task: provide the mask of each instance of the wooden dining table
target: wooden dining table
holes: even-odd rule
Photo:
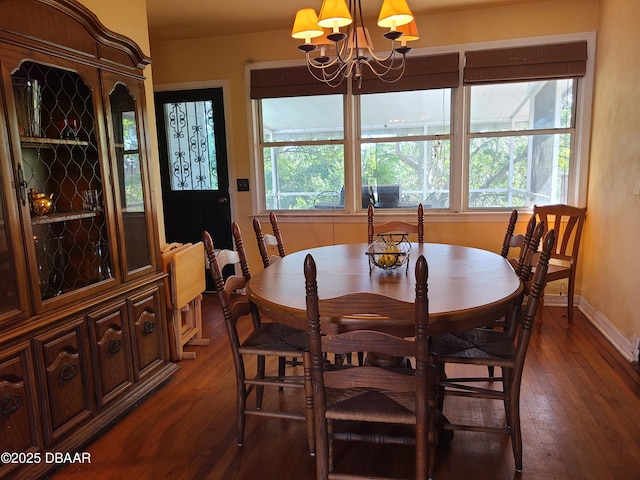
[[[311,254],[316,262],[317,270],[318,293],[320,298],[331,298],[349,293],[366,292],[381,294],[408,302],[413,302],[415,298],[415,262],[419,255],[424,255],[428,264],[429,329],[431,335],[454,332],[486,325],[508,312],[509,308],[522,292],[523,285],[506,259],[493,252],[470,247],[432,243],[413,243],[408,260],[408,268],[403,267],[388,271],[375,267],[371,270],[366,243],[323,246],[300,251],[287,255],[260,272],[254,273],[247,286],[247,294],[261,312],[281,322],[296,328],[307,329],[305,290],[303,266],[306,255]],[[408,318],[406,325],[408,333],[414,328],[413,318]]]

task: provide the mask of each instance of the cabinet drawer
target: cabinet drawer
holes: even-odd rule
[[[43,416],[45,441],[48,446],[91,415],[94,410],[92,398],[92,383],[88,365],[87,338],[84,318],[80,318],[35,339],[36,369],[43,394],[41,401]]]
[[[0,452],[30,452],[37,451],[41,442],[40,429],[37,420],[37,408],[34,388],[33,369],[28,344],[23,344],[0,356]],[[17,464],[0,465],[0,478],[8,478],[8,472],[16,468]]]
[[[122,301],[114,305],[102,310],[90,313],[87,317],[90,333],[92,354],[94,358],[93,367],[93,372],[96,385],[97,403],[99,408],[105,404],[133,383],[133,369],[131,361],[130,343],[126,319],[127,305]]]
[[[165,356],[162,333],[163,329],[160,323],[163,317],[160,309],[165,307],[160,302],[159,288],[128,298],[130,317],[132,324],[132,331],[134,366],[134,377],[136,382],[164,363]]]

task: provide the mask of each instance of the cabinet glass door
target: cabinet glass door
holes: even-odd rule
[[[109,95],[109,102],[113,132],[119,192],[126,265],[125,271],[130,273],[148,267],[151,263],[149,243],[149,233],[146,213],[144,172],[142,168],[140,142],[140,132],[136,104],[132,95],[126,86],[121,83],[117,83]]]
[[[98,144],[92,90],[77,72],[26,61],[12,75],[12,88],[20,141],[21,154],[17,168],[23,205],[29,205],[32,248],[32,284],[42,300],[51,299],[112,278],[110,247],[105,211],[104,188]],[[96,75],[94,89],[99,84]]]
[[[4,203],[5,194],[2,187],[4,182],[0,181],[0,318],[7,313],[18,310],[19,304],[15,266],[15,259],[12,254],[10,247],[10,243],[5,211],[7,206]],[[2,180],[2,173],[0,170],[0,180]]]

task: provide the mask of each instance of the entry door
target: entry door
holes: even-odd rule
[[[216,248],[232,248],[231,219],[229,200],[229,187],[222,87],[196,90],[163,92],[155,93],[155,100],[162,185],[166,242],[194,243],[201,240],[203,229],[211,234]]]

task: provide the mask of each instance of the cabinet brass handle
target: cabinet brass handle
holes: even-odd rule
[[[23,205],[26,205],[26,190],[28,185],[24,178],[24,174],[23,172],[22,165],[18,164],[17,170],[18,176],[18,185],[20,193],[20,197]]]
[[[12,414],[18,410],[21,405],[22,399],[21,395],[17,394],[9,395],[10,394],[5,394],[0,401],[0,413],[3,415],[8,416]]]
[[[78,373],[78,369],[77,365],[73,364],[65,364],[62,368],[60,372],[60,376],[63,380],[68,381],[72,380],[77,374]]]
[[[147,320],[144,325],[144,329],[143,329],[145,334],[150,334],[154,332],[156,325],[155,327],[155,322]]]
[[[122,344],[121,340],[117,339],[116,339],[109,341],[108,349],[109,353],[114,354],[118,353],[121,350]]]

